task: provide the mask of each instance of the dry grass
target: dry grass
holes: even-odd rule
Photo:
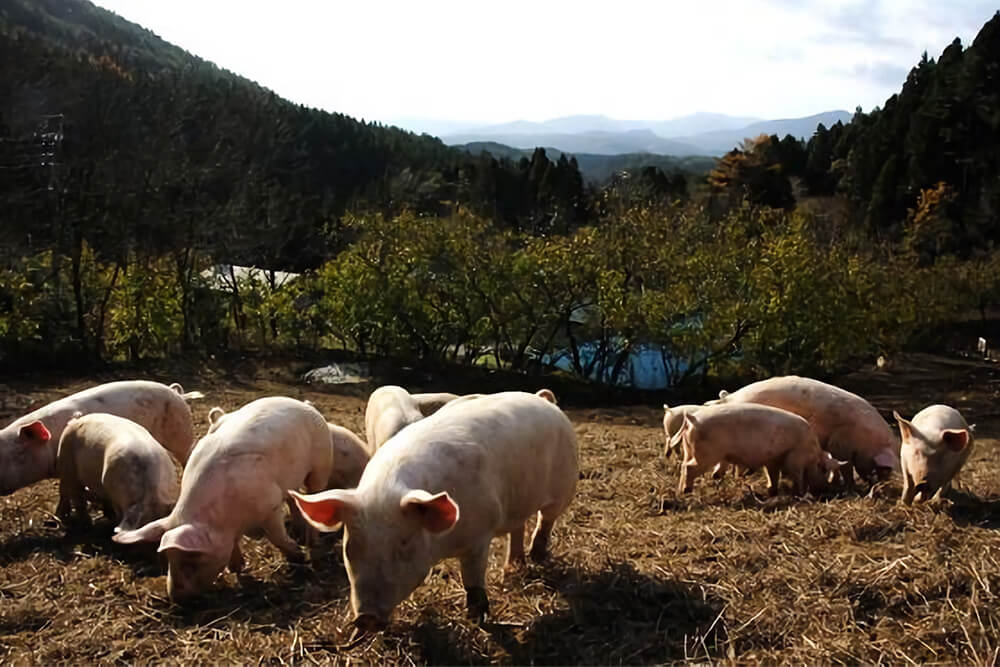
[[[916,356],[907,368],[890,374],[860,373],[844,379],[844,384],[871,397],[885,415],[895,407],[909,414],[930,402],[951,402],[979,424],[977,446],[964,475],[966,495],[935,507],[897,508],[898,485],[877,488],[870,496],[764,500],[762,478],[699,479],[691,497],[676,498],[677,460],[662,460],[661,410],[643,406],[567,410],[576,425],[583,458],[578,498],[555,530],[552,561],[500,581],[501,540],[496,541],[489,581],[493,616],[481,627],[464,619],[464,596],[455,563],[443,563],[398,611],[388,632],[351,642],[346,582],[336,536],[326,537],[330,553],[310,565],[290,565],[265,541],[248,541],[246,575],[226,575],[218,589],[188,609],[167,602],[161,566],[154,553],[113,545],[109,521],[98,521],[90,532],[68,536],[52,516],[57,486],[50,480],[0,500],[0,656],[9,661],[89,663],[165,661],[246,662],[511,663],[657,663],[687,661],[789,662],[995,663],[1000,649],[1000,546],[996,418],[991,412],[1000,373],[992,365]],[[211,397],[195,406],[200,431],[212,404],[233,408],[259,395],[284,394],[311,399],[331,419],[360,432],[365,393],[359,387],[338,395],[283,381],[283,374],[243,369],[230,377],[203,371],[181,378],[187,388],[204,390]],[[50,399],[82,387],[84,382],[9,380],[18,400]]]

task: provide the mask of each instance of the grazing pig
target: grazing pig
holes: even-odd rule
[[[107,383],[84,390],[51,403],[17,419],[0,431],[0,495],[6,495],[45,478],[56,476],[56,457],[59,440],[66,425],[76,412],[85,414],[93,412],[107,413],[128,419],[145,427],[156,440],[182,463],[186,462],[194,440],[191,412],[187,400],[203,397],[200,392],[183,393],[183,389],[176,383],[169,386],[155,382],[133,380]]]
[[[365,442],[351,431],[341,426],[328,422],[328,426],[333,454],[333,465],[327,488],[356,488],[370,457],[365,446]]]
[[[576,437],[571,422],[558,407],[527,392],[505,392],[481,397],[449,408],[408,427],[375,452],[355,490],[332,490],[309,496],[291,493],[306,518],[321,530],[332,531],[345,524],[344,558],[350,582],[355,625],[364,631],[385,627],[394,608],[422,582],[434,564],[446,558],[459,558],[470,616],[482,619],[489,610],[485,582],[491,539],[508,533],[507,567],[512,568],[524,562],[524,523],[535,513],[538,517],[529,553],[534,561],[545,559],[553,524],[573,498],[579,473]]]
[[[178,496],[177,471],[171,457],[144,427],[124,418],[105,413],[77,414],[64,429],[58,445],[57,468],[60,481],[60,499],[56,514],[66,522],[75,506],[78,519],[86,524],[90,523],[87,507],[88,496],[109,506],[118,522],[114,532],[133,529],[169,514]]]
[[[170,515],[136,530],[118,533],[113,539],[122,544],[159,540],[159,551],[166,553],[168,564],[167,590],[171,599],[181,601],[209,587],[227,564],[232,571],[239,571],[243,563],[239,542],[242,535],[260,528],[270,541],[292,559],[302,558],[298,545],[288,537],[284,524],[286,490],[304,487],[310,492],[325,489],[331,470],[331,439],[327,424],[316,409],[294,398],[268,397],[251,402],[217,422],[217,428],[200,439],[183,474],[179,500]]]
[[[766,470],[769,496],[777,493],[779,477],[782,470],[793,482],[795,493],[802,494],[810,489],[818,490],[825,486],[826,479],[840,465],[820,448],[816,436],[805,419],[784,410],[756,404],[702,406],[697,412],[686,413],[680,432],[684,450],[678,494],[691,492],[695,478],[722,463],[738,465],[753,469],[762,467]]]
[[[920,502],[932,496],[936,498],[950,490],[951,483],[968,458],[973,448],[973,429],[958,411],[946,405],[932,405],[918,412],[911,421],[907,421],[896,412],[893,413],[901,431],[901,464],[903,483],[901,502],[908,505],[915,499]]]
[[[425,393],[411,394],[404,388],[392,384],[377,389],[370,395],[365,414],[366,435],[368,451],[371,455],[388,440],[406,426],[427,417],[458,396],[450,393]]]
[[[888,424],[866,400],[846,390],[813,379],[794,376],[782,376],[750,384],[733,393],[721,392],[718,404],[755,403],[783,409],[807,419],[819,439],[820,445],[834,457],[845,462],[841,470],[845,484],[850,488],[854,487],[854,469],[864,478],[876,476],[882,479],[898,468],[899,443]]]

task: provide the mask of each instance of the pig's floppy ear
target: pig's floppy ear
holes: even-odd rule
[[[951,450],[957,452],[961,451],[965,448],[969,441],[969,432],[964,429],[947,429],[942,432],[942,439],[946,446]]]
[[[893,417],[897,420],[900,430],[901,438],[906,439],[911,436],[912,428],[911,423],[902,417],[897,411],[893,411]]]
[[[137,529],[118,532],[113,535],[112,540],[121,544],[133,544],[141,542],[158,542],[167,530],[169,516],[149,523],[144,526]]]
[[[164,532],[157,552],[168,551],[174,549],[185,552],[193,552],[198,553],[211,551],[213,545],[210,533],[203,528],[190,524],[185,524]]]
[[[46,444],[51,438],[51,433],[42,422],[37,420],[19,428],[18,432],[19,438],[34,444]]]
[[[307,522],[322,532],[332,532],[338,530],[343,522],[355,512],[356,508],[355,493],[347,490],[336,489],[313,494],[301,494],[293,490],[288,491]]]
[[[433,495],[423,490],[413,490],[406,493],[400,501],[400,506],[406,515],[416,517],[425,529],[433,533],[442,533],[452,529],[459,519],[459,507],[452,499],[446,491]]]

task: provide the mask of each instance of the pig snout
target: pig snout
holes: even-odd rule
[[[183,579],[168,575],[167,582],[167,593],[170,600],[176,603],[185,603],[198,595],[199,591],[198,587],[189,582],[187,582]]]
[[[371,613],[359,613],[353,620],[354,626],[363,633],[373,633],[383,631],[388,625],[388,615],[378,615]]]

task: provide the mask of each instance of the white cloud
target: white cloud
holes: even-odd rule
[[[620,118],[669,118],[699,110],[770,117],[803,115],[829,109],[874,106],[899,89],[906,72],[925,49],[935,57],[958,34],[966,43],[993,13],[986,4],[899,0],[870,2],[763,0],[700,2],[621,0],[613,4],[593,1],[511,0],[502,4],[452,0],[336,2],[324,0],[247,1],[214,0],[96,0],[100,4],[203,57],[257,81],[298,102],[373,120],[420,116],[490,122],[522,118],[534,120],[578,113],[601,113]]]

